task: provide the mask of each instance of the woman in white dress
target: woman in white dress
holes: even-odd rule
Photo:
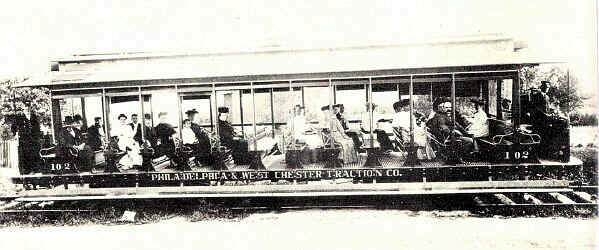
[[[118,117],[119,123],[114,126],[111,131],[111,136],[118,138],[118,145],[120,150],[126,152],[126,154],[119,162],[125,170],[131,168],[136,165],[141,165],[142,161],[142,158],[140,154],[140,149],[137,143],[134,139],[135,133],[130,125],[126,123],[127,116],[121,113]]]

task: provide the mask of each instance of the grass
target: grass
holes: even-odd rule
[[[136,212],[134,224],[140,224],[153,223],[177,217],[182,217],[191,222],[195,222],[211,220],[236,221],[247,216],[247,211],[241,210],[233,210],[227,205],[202,199],[165,199],[163,200],[120,200],[104,201],[70,202],[56,203],[49,207],[42,208],[45,209],[84,209],[95,210],[91,212],[40,213],[0,213],[0,227],[14,226],[31,227],[48,225],[55,226],[68,226],[92,224],[115,225],[128,223],[120,221],[122,214],[126,211],[132,211]],[[32,209],[43,209],[41,208],[29,208]]]

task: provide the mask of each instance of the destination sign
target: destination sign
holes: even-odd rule
[[[334,170],[288,170],[266,171],[222,171],[200,172],[161,173],[153,173],[149,174],[150,181],[203,181],[250,181],[273,180],[316,180],[325,179],[348,178],[364,178],[387,177],[393,177],[402,176],[403,172],[398,169],[336,169]]]

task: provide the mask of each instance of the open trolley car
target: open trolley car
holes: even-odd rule
[[[546,114],[542,123],[530,118],[538,109],[529,90],[523,90],[518,72],[520,67],[542,64],[519,51],[512,39],[501,36],[486,36],[413,44],[317,49],[311,48],[288,50],[278,48],[255,51],[181,53],[177,54],[143,53],[80,55],[53,61],[48,81],[26,81],[22,86],[50,88],[52,101],[52,126],[54,145],[39,152],[44,163],[33,172],[12,178],[15,183],[22,184],[31,192],[58,194],[56,187],[64,187],[77,194],[127,187],[127,194],[143,194],[146,190],[202,196],[300,196],[445,192],[484,192],[484,190],[563,187],[580,173],[581,162],[569,155],[569,135],[567,118]],[[478,135],[470,131],[475,112],[484,112],[483,133]],[[70,135],[77,139],[75,143],[63,138]],[[538,133],[547,129],[550,124],[553,133]]]

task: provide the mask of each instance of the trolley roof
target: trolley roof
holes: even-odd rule
[[[384,44],[330,48],[275,48],[256,50],[224,51],[204,51],[181,53],[126,53],[77,55],[52,61],[51,71],[42,78],[32,78],[17,86],[43,86],[52,88],[59,85],[67,85],[71,88],[84,87],[101,87],[109,83],[122,82],[124,86],[129,82],[137,82],[168,80],[175,83],[280,80],[295,80],[332,77],[373,76],[392,74],[409,74],[514,70],[520,65],[533,65],[550,61],[543,61],[523,50],[523,44],[503,35],[487,35],[398,44]]]

